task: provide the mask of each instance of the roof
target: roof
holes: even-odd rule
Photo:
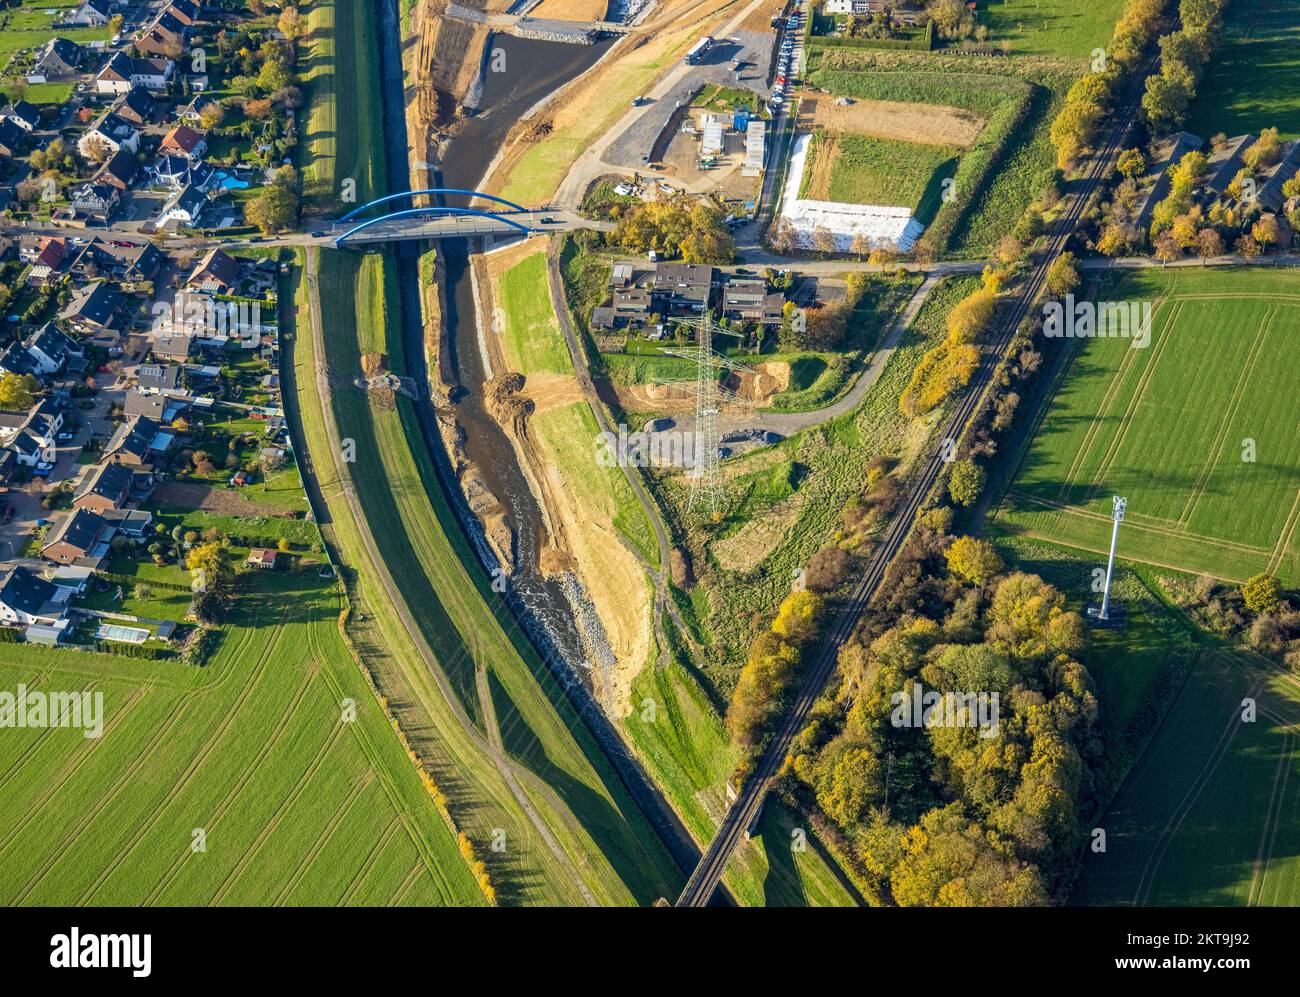
[[[5,108],[4,112],[7,117],[14,117],[20,119],[32,127],[38,124],[40,120],[40,112],[37,106],[24,100],[19,100],[12,105]]]
[[[135,85],[121,97],[114,109],[125,107],[142,119],[149,117],[152,113],[155,106],[154,99],[146,88],[140,85]]]
[[[274,565],[278,551],[273,548],[251,548],[247,561],[249,564],[267,565]]]
[[[192,218],[198,214],[206,202],[206,196],[195,184],[188,184],[167,201],[164,207],[164,213],[179,209],[185,211]]]
[[[42,551],[57,543],[64,543],[77,550],[88,553],[96,546],[109,524],[102,516],[92,510],[79,508],[72,511],[51,533],[42,546]]]
[[[202,135],[185,125],[177,125],[165,136],[161,144],[161,148],[175,147],[180,149],[188,155],[193,153],[203,140]]]
[[[55,585],[34,574],[25,567],[16,566],[0,587],[0,603],[30,615],[36,615],[49,603],[54,600],[57,594]]]
[[[124,187],[129,187],[137,175],[140,167],[138,160],[126,150],[120,149],[103,165],[96,177],[111,177],[116,180]]]
[[[24,345],[27,349],[36,348],[49,357],[56,357],[64,355],[70,352],[80,352],[74,341],[60,330],[51,322],[47,322],[41,329],[34,333],[25,340]]]
[[[714,267],[703,264],[691,264],[663,263],[658,265],[655,272],[654,285],[657,290],[673,287],[709,287],[714,281]]]
[[[148,460],[153,440],[159,435],[159,423],[147,417],[139,416],[127,420],[118,426],[103,451],[107,454],[123,452],[130,454],[141,460]]]
[[[8,118],[4,118],[0,123],[0,144],[11,149],[17,148],[26,136],[26,132]]]
[[[171,365],[147,364],[137,368],[137,379],[140,386],[162,389],[176,388],[179,384],[181,370],[179,366]]]
[[[239,277],[240,265],[238,260],[218,248],[214,248],[204,255],[188,278],[187,284],[199,284],[214,280],[226,286],[236,286]]]
[[[106,281],[100,280],[75,293],[72,300],[59,315],[60,319],[85,322],[101,326],[107,325],[122,299],[121,295],[112,289]]]
[[[91,495],[108,499],[115,504],[130,491],[135,476],[130,468],[119,463],[109,461],[97,465],[83,480],[75,492],[74,500]]]
[[[77,43],[61,37],[51,39],[39,50],[38,63],[51,55],[55,56],[66,64],[74,66],[79,64],[85,57],[85,49]]]
[[[1284,205],[1285,199],[1282,189],[1286,182],[1300,172],[1300,141],[1293,141],[1270,177],[1258,192],[1258,199],[1262,205],[1272,211],[1280,211]]]

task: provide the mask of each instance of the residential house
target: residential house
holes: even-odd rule
[[[106,26],[112,16],[113,6],[111,0],[84,0],[79,6],[61,22],[66,25],[93,27],[99,27]]]
[[[17,463],[29,467],[34,467],[51,453],[57,442],[57,435],[63,424],[62,414],[50,399],[46,398],[36,403],[27,412],[13,413],[0,413],[0,445],[13,451]]]
[[[1256,135],[1246,134],[1228,139],[1226,143],[1212,151],[1207,160],[1208,173],[1206,185],[1209,190],[1220,197],[1224,196],[1230,183],[1244,166],[1243,154],[1256,140]]]
[[[160,144],[159,151],[165,154],[172,153],[182,155],[191,160],[200,159],[206,151],[207,143],[202,135],[185,125],[177,125],[169,131]]]
[[[246,563],[250,566],[260,569],[274,569],[279,551],[273,548],[251,548]]]
[[[32,69],[32,75],[42,75],[48,78],[59,78],[78,74],[87,57],[87,50],[82,46],[65,38],[55,37],[47,42],[38,50]]]
[[[1154,181],[1140,206],[1135,225],[1144,236],[1149,231],[1155,206],[1168,195],[1171,185],[1170,168],[1177,165],[1188,152],[1199,151],[1204,141],[1198,136],[1185,132],[1180,132],[1163,143],[1157,157],[1157,161],[1148,171],[1148,179],[1154,176]]]
[[[229,295],[234,294],[239,286],[241,269],[239,261],[222,250],[214,248],[204,255],[189,276],[185,287],[211,293]]]
[[[85,476],[76,490],[72,502],[73,508],[90,510],[100,513],[123,508],[132,495],[138,484],[138,475],[127,464],[109,460],[94,466]]]
[[[12,122],[24,132],[30,134],[39,126],[41,116],[38,106],[24,100],[19,100],[13,104],[7,106],[0,112],[0,116]]]
[[[105,163],[92,179],[93,182],[106,184],[122,191],[129,190],[139,173],[140,165],[136,157],[126,150],[119,150]]]
[[[40,556],[47,560],[63,565],[81,564],[93,567],[107,556],[116,528],[100,514],[88,509],[73,509],[48,535],[40,550]]]
[[[35,266],[42,266],[57,270],[63,262],[67,248],[67,242],[62,238],[46,236],[22,236],[19,242],[19,258],[22,262]]]
[[[151,353],[156,360],[163,361],[187,362],[195,351],[194,336],[181,334],[183,335],[155,335],[151,344]]]
[[[178,21],[188,27],[192,27],[201,20],[202,12],[201,6],[188,0],[175,0],[166,8],[166,12],[172,16]]]
[[[175,72],[175,63],[169,59],[145,58],[132,58],[119,50],[95,78],[96,92],[125,94],[134,86],[142,86],[151,91],[165,91]]]
[[[134,85],[114,104],[112,109],[119,117],[141,129],[151,123],[157,110],[157,105],[149,90],[140,85]]]
[[[189,185],[176,193],[166,202],[162,211],[156,220],[156,226],[160,229],[172,221],[183,227],[192,228],[197,227],[207,203],[207,195],[195,185]]]
[[[651,288],[655,310],[667,315],[700,315],[709,308],[713,299],[715,276],[714,267],[702,264],[663,263],[656,267]]]
[[[1265,209],[1274,212],[1281,212],[1287,200],[1283,192],[1283,186],[1300,172],[1300,141],[1291,141],[1287,146],[1279,163],[1258,192],[1258,200]]]
[[[77,342],[66,335],[51,322],[47,322],[43,327],[29,336],[22,344],[30,360],[32,372],[42,376],[55,374],[65,369],[71,360],[84,358],[84,350]]]
[[[197,93],[189,104],[179,112],[179,118],[192,126],[201,125],[205,111],[209,108],[215,108],[220,106],[216,99],[205,93]]]
[[[742,322],[755,323],[770,326],[780,326],[783,320],[784,295],[777,293],[768,293],[765,281],[761,279],[733,279],[727,281],[722,290],[722,313],[726,318]]]
[[[106,160],[119,151],[138,152],[140,132],[136,127],[110,110],[106,112],[94,125],[79,137],[77,147],[82,156],[93,161]]]
[[[96,236],[83,245],[69,266],[69,272],[78,277],[87,280],[110,276],[120,281],[145,281],[154,280],[165,264],[166,258],[162,251],[150,243],[135,243],[117,239],[107,242]]]
[[[125,299],[104,279],[75,291],[72,299],[59,315],[60,320],[67,322],[73,329],[87,335],[98,336],[116,329],[119,311]]]
[[[116,212],[119,206],[121,193],[117,188],[108,184],[88,183],[74,190],[71,196],[70,205],[75,216],[94,220],[106,224]]]
[[[104,448],[103,459],[111,458],[130,467],[148,467],[169,448],[173,440],[170,433],[163,432],[156,421],[139,415],[120,424]]]
[[[150,418],[162,425],[171,425],[179,418],[185,417],[189,413],[192,401],[182,393],[174,394],[156,393],[146,394],[139,390],[129,390],[124,394],[123,411],[126,417],[143,416]]]
[[[206,193],[215,181],[215,169],[201,160],[193,161],[182,155],[167,155],[159,158],[150,169],[154,176],[156,184],[170,187],[176,191],[192,186]]]
[[[58,587],[35,574],[25,566],[15,566],[0,586],[0,623],[24,627],[34,625],[54,626],[64,619],[66,612],[66,602],[59,598]]]
[[[151,24],[146,27],[135,43],[136,49],[144,55],[155,56],[176,56],[185,47],[189,28],[168,11],[163,11]]]
[[[9,118],[0,119],[0,155],[10,158],[17,158],[21,153],[21,147],[28,133]]]
[[[143,395],[159,395],[166,396],[185,394],[185,387],[182,380],[182,368],[176,365],[144,364],[136,369],[136,390]]]

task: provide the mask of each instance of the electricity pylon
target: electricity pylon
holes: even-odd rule
[[[720,443],[717,420],[719,409],[718,371],[750,372],[751,368],[714,351],[712,341],[715,334],[734,336],[740,335],[716,324],[707,310],[692,325],[696,331],[696,345],[690,347],[664,348],[664,353],[696,361],[696,423],[694,465],[688,511],[706,508],[711,516],[718,512],[722,489],[719,479]]]

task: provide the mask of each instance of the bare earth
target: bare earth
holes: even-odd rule
[[[282,516],[282,511],[273,506],[259,504],[242,493],[227,488],[214,488],[204,484],[170,481],[158,486],[152,495],[161,506],[196,509],[220,515],[247,517],[272,516]]]
[[[604,20],[607,12],[607,0],[545,0],[530,12],[529,16],[538,19],[550,19],[588,22]]]
[[[812,109],[814,123],[830,131],[855,133],[885,139],[967,148],[974,142],[985,124],[984,118],[965,110],[944,106],[869,100],[857,100],[847,105],[836,104],[833,98],[822,95],[806,97],[806,102],[814,102],[815,108],[801,108],[801,112]]]

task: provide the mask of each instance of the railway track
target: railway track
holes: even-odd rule
[[[771,781],[782,766],[793,738],[805,725],[808,713],[834,670],[840,648],[852,634],[861,615],[878,590],[889,567],[907,539],[920,508],[941,472],[945,447],[938,448],[911,476],[900,508],[845,607],[838,614],[783,726],[778,730],[727,813],[720,828],[688,880],[675,907],[701,907],[709,904],[730,858],[759,814]],[[985,353],[975,377],[945,427],[941,440],[957,440],[979,408],[996,370],[1019,327],[1045,288],[1048,269],[1063,251],[1129,131],[1139,104],[1148,64],[1139,71],[1102,149],[1095,157],[1064,215],[1057,221],[1043,257],[1028,278],[996,340]]]

